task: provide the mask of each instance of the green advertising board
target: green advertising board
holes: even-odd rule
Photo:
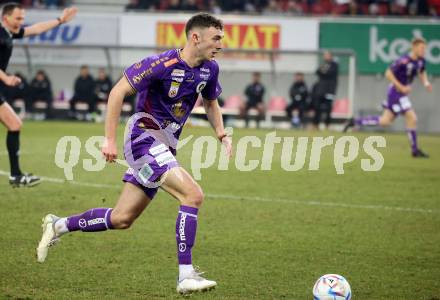
[[[411,40],[416,36],[423,36],[427,41],[427,45],[425,57],[427,61],[427,71],[431,74],[440,74],[440,21],[433,24],[411,24],[371,23],[349,22],[320,22],[320,36],[319,41],[321,49],[327,48],[331,48],[335,49],[340,48],[352,49],[356,52],[357,58],[357,68],[359,73],[383,73],[392,61],[396,59],[401,55],[410,51],[411,45]]]

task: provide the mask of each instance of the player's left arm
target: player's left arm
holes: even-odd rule
[[[24,28],[24,36],[26,36],[37,35],[52,29],[62,24],[66,23],[70,21],[74,18],[77,13],[78,9],[75,7],[70,7],[64,9],[61,16],[56,19],[40,22]]]
[[[423,71],[419,73],[419,78],[422,83],[426,89],[430,92],[432,91],[432,86],[428,79],[426,71]]]
[[[231,137],[226,134],[224,127],[223,120],[221,110],[219,105],[217,99],[211,100],[204,99],[203,103],[207,116],[208,120],[215,132],[217,137],[220,141],[225,147],[228,155],[230,158],[232,155],[232,142]]]

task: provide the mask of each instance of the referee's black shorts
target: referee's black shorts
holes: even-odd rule
[[[1,92],[1,87],[0,89],[0,106],[4,104],[3,103],[7,102],[6,101],[6,99],[2,91]]]

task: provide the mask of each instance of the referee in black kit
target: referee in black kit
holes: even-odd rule
[[[25,11],[20,4],[11,2],[3,5],[1,15],[0,38],[0,122],[4,124],[8,130],[6,139],[7,149],[9,157],[11,171],[10,174],[9,182],[13,187],[30,186],[36,185],[40,182],[40,178],[31,174],[27,174],[22,172],[19,165],[19,138],[22,122],[12,108],[7,102],[4,95],[5,86],[16,86],[22,81],[19,77],[12,75],[7,75],[6,70],[12,53],[13,45],[13,39],[20,39],[28,36],[40,34],[69,21],[73,19],[77,12],[75,7],[64,9],[60,17],[52,20],[37,23],[26,27],[22,27],[25,15]]]

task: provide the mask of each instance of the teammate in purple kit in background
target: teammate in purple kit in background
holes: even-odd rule
[[[206,13],[201,13],[192,17],[186,24],[187,43],[183,49],[173,49],[154,56],[148,57],[126,69],[123,76],[110,92],[105,128],[105,140],[101,151],[108,162],[113,162],[117,157],[116,131],[123,101],[126,96],[138,92],[138,101],[135,116],[140,116],[131,124],[132,128],[124,146],[125,157],[131,167],[124,176],[124,187],[115,208],[95,208],[78,215],[62,218],[49,214],[43,220],[43,235],[37,249],[37,260],[44,263],[49,249],[63,234],[74,231],[92,232],[110,229],[126,229],[131,225],[153,199],[159,186],[179,201],[180,206],[176,222],[176,235],[179,270],[177,289],[178,293],[189,293],[202,290],[207,290],[216,286],[216,282],[204,278],[193,268],[191,250],[195,241],[199,209],[204,199],[203,191],[187,171],[180,167],[175,158],[175,146],[184,125],[201,92],[207,116],[218,138],[225,147],[228,155],[232,153],[231,138],[226,135],[217,98],[222,91],[218,81],[219,68],[213,57],[222,49],[223,27],[222,21]],[[172,138],[169,142],[164,141],[163,134]],[[137,166],[139,161],[146,162]]]
[[[411,52],[397,59],[386,71],[385,76],[391,83],[388,89],[387,99],[383,104],[384,110],[381,116],[370,116],[352,119],[345,125],[344,132],[349,128],[355,126],[381,126],[385,127],[390,125],[400,113],[405,117],[406,128],[411,147],[412,155],[414,157],[428,158],[429,156],[419,149],[417,142],[417,135],[416,130],[417,126],[417,117],[409,99],[408,95],[411,91],[410,85],[417,74],[428,91],[432,92],[432,86],[428,80],[425,68],[425,54],[426,42],[421,36],[413,39]]]

